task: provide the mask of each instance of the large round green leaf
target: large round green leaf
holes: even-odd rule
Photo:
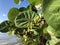
[[[46,45],[60,45],[60,39],[59,39],[54,36],[52,36],[50,40],[47,40]]]
[[[54,45],[60,45],[60,42],[59,42]]]
[[[22,7],[18,9],[20,10],[18,11],[22,12],[28,10],[27,8],[23,7]]]
[[[15,19],[15,25],[20,28],[26,28],[30,26],[31,25],[33,24],[31,23],[36,23],[36,19],[37,21],[39,17],[40,16],[35,13],[36,12],[30,11],[25,11],[21,13],[20,12],[20,16],[19,14]]]
[[[60,30],[56,30],[50,26],[48,26],[47,30],[50,35],[53,36],[60,37]]]
[[[17,4],[20,4],[20,0],[15,0],[13,1]]]
[[[17,8],[11,8],[8,13],[8,18],[13,24],[14,22],[15,17],[19,14],[19,12]]]
[[[29,4],[35,4],[36,5],[41,3],[43,1],[41,0],[27,0],[31,3]]]
[[[14,24],[13,24],[9,21],[5,21],[1,23],[0,26],[0,32],[6,33],[6,32],[15,30],[16,28]]]
[[[46,21],[46,22],[56,30],[60,30],[60,0],[43,0],[43,14]]]
[[[56,42],[59,40],[56,41],[56,39],[54,40],[55,39],[51,40],[48,40],[46,43],[46,45],[60,45],[60,42]]]
[[[9,21],[5,21],[1,23],[0,26],[0,32],[3,32],[4,33],[9,31],[10,23]]]

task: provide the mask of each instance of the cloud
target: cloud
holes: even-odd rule
[[[2,22],[1,18],[0,20],[0,24]]]
[[[6,14],[3,14],[3,16],[6,16]]]

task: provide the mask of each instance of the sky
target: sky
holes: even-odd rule
[[[23,2],[19,5],[15,4],[14,1],[15,0],[0,0],[0,23],[6,20],[8,20],[8,17],[7,17],[9,9],[15,7],[17,8],[24,7],[28,6],[29,4],[27,0],[23,0],[25,1]]]

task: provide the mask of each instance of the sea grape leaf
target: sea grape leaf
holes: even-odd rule
[[[42,3],[42,0],[27,0],[31,3],[30,4],[36,5]]]
[[[19,0],[15,0],[13,1],[17,4],[20,4],[21,1]]]
[[[42,7],[43,11],[42,9],[44,17],[46,21],[48,24],[48,25],[52,26],[55,30],[60,30],[60,0],[43,0],[43,9]]]
[[[5,21],[1,23],[0,26],[0,32],[5,33],[9,31],[12,31],[16,29],[15,25],[9,21]]]
[[[60,42],[59,42],[54,45],[60,45]]]
[[[30,26],[30,24],[37,22],[35,21],[38,20],[39,16],[39,15],[32,11],[25,11],[21,13],[20,12],[20,16],[19,14],[15,19],[15,25],[19,28],[26,28]]]
[[[54,36],[52,36],[51,39],[49,39],[46,43],[46,45],[60,45],[60,39],[59,39]]]
[[[47,30],[50,35],[53,36],[60,37],[60,31],[58,30],[56,30],[50,26],[48,26]]]
[[[23,7],[22,7],[18,9],[20,10],[18,11],[22,12],[27,10],[27,8]]]
[[[15,17],[19,14],[19,10],[16,8],[11,8],[8,13],[8,17],[9,21],[12,21],[10,22],[14,23]]]
[[[0,32],[3,32],[4,33],[9,31],[10,23],[9,21],[5,21],[1,23],[0,26]]]

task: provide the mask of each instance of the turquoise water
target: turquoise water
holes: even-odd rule
[[[9,35],[6,33],[1,33],[0,31],[0,45],[20,45],[22,44],[18,43],[18,37],[17,37],[14,35]]]

